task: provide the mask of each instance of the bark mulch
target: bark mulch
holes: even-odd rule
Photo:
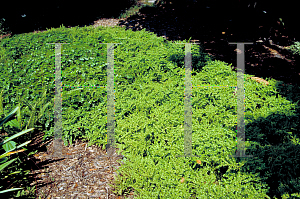
[[[76,140],[75,143],[67,147],[63,146],[62,149],[62,156],[55,156],[53,148],[53,139],[47,145],[47,152],[39,152],[32,157],[36,167],[30,174],[34,176],[34,180],[30,186],[36,186],[36,198],[99,198],[103,199],[110,198],[125,198],[122,196],[117,196],[112,192],[112,188],[108,185],[113,183],[115,176],[119,175],[116,171],[121,165],[123,156],[116,153],[111,157],[107,156],[106,150],[103,150],[99,147],[93,145],[89,147],[87,142]],[[126,198],[133,198],[133,193],[132,191]],[[36,137],[36,138],[40,137],[40,144],[43,133]]]

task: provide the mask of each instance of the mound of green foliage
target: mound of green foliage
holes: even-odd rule
[[[290,47],[290,51],[295,55],[296,55],[300,56],[300,42],[294,42],[294,44]]]
[[[296,164],[286,164],[285,173],[277,168],[280,159],[271,162],[266,157],[274,157],[273,149],[280,149],[282,158],[292,150],[299,150],[298,131],[292,130],[300,123],[296,115],[297,105],[282,96],[279,90],[279,83],[268,78],[270,85],[266,87],[249,79],[245,81],[245,108],[246,140],[247,155],[250,151],[254,157],[242,161],[229,156],[235,154],[236,140],[237,102],[233,92],[237,83],[236,74],[227,63],[213,60],[196,45],[192,45],[192,78],[193,90],[192,101],[193,113],[192,117],[193,125],[193,154],[200,157],[176,157],[184,154],[184,87],[185,73],[184,64],[185,48],[183,43],[188,41],[172,43],[144,30],[138,32],[126,31],[122,28],[96,28],[91,27],[66,29],[62,27],[57,29],[52,29],[42,33],[24,34],[1,40],[0,49],[0,80],[3,85],[3,103],[6,110],[10,110],[19,103],[23,106],[21,115],[29,126],[41,128],[46,133],[45,137],[53,137],[54,117],[53,111],[54,101],[55,57],[54,43],[70,43],[62,45],[61,65],[63,86],[75,86],[62,88],[63,139],[66,145],[73,142],[76,138],[81,138],[105,148],[107,130],[107,95],[105,87],[107,83],[107,45],[102,43],[116,43],[114,53],[115,108],[115,137],[117,146],[125,157],[125,164],[117,171],[123,174],[116,179],[115,192],[122,195],[133,189],[140,198],[268,198],[268,195],[279,195],[296,193],[298,188],[299,152],[285,160]],[[278,120],[289,121],[276,128],[273,123]],[[37,103],[46,90],[47,94],[41,103]],[[281,185],[276,185],[271,181],[280,181]],[[279,187],[289,185],[289,189]],[[228,85],[232,87],[216,87]],[[30,114],[33,109],[36,114]]]

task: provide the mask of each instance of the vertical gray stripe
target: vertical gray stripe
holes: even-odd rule
[[[54,110],[54,130],[53,151],[53,157],[62,157],[62,148],[63,144],[62,135],[62,103],[61,92],[62,88],[61,81],[61,44],[69,44],[67,43],[46,43],[49,44],[55,44],[55,89]]]
[[[251,155],[245,155],[245,132],[244,113],[244,101],[245,97],[244,82],[245,65],[244,46],[246,44],[254,44],[252,43],[228,43],[231,44],[237,44],[237,96],[237,148],[236,155],[232,156],[234,157],[254,157]]]
[[[241,52],[241,54],[237,54],[237,143],[237,155],[240,156],[244,156],[245,154],[244,142],[245,140],[245,132],[244,113],[244,86],[244,75],[245,69],[244,50],[244,44],[238,43],[238,48]]]
[[[192,90],[191,73],[192,69],[191,62],[191,43],[186,43],[185,46],[185,84],[184,113],[184,155],[187,156],[191,156],[192,154],[192,109],[191,98]]]
[[[184,155],[183,157],[200,157],[197,155],[192,155],[192,105],[191,101],[192,91],[192,80],[191,78],[192,66],[191,43],[185,43],[185,81],[184,102]],[[175,156],[177,157],[181,157],[183,156],[178,155],[180,156]],[[178,44],[183,44],[181,43],[175,43]],[[198,43],[193,43],[194,44],[200,44]]]
[[[62,155],[62,147],[63,143],[62,138],[62,107],[61,88],[61,44],[59,43],[55,43],[55,95],[54,114],[54,150],[54,156],[59,157],[63,156]]]
[[[108,42],[107,47],[107,59],[108,63],[107,68],[107,142],[108,140],[107,147],[107,155],[112,157],[115,151],[115,145],[114,128],[115,124],[114,117],[114,44]]]

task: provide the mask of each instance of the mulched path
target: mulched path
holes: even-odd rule
[[[50,139],[48,142],[48,150],[37,153],[32,159],[36,162],[32,174],[35,179],[32,184],[37,186],[36,196],[42,198],[119,198],[125,198],[125,196],[117,196],[112,193],[112,189],[108,184],[114,180],[114,175],[117,175],[116,170],[121,164],[118,160],[122,160],[122,155],[118,158],[105,158],[106,151],[96,146],[87,147],[87,143],[79,141],[72,145],[63,149],[64,154],[80,154],[80,157],[53,159],[51,155],[51,149],[52,143]],[[233,68],[236,68],[236,46],[227,43],[232,42],[236,33],[230,27],[220,26],[220,29],[211,32],[206,23],[203,25],[196,26],[186,21],[186,19],[178,17],[175,6],[170,5],[160,5],[158,9],[150,8],[142,8],[138,14],[124,19],[100,19],[91,23],[94,27],[101,26],[123,26],[134,31],[139,31],[143,28],[165,38],[170,41],[188,39],[192,37],[192,41],[204,43],[204,51],[218,59],[232,64]],[[300,74],[299,67],[296,67],[299,58],[294,56],[286,49],[293,39],[281,34],[281,38],[286,38],[285,42],[281,42],[280,45],[268,40],[266,42],[252,41],[255,45],[246,45],[245,60],[246,73],[253,74],[257,77],[265,78],[270,77],[283,81],[287,84],[297,84]],[[36,135],[35,147],[40,148],[42,144],[41,137],[44,133],[40,132]],[[193,23],[202,24],[196,19],[192,19]],[[132,197],[135,194],[133,189],[128,196]],[[279,37],[273,37],[274,41]],[[45,30],[33,31],[40,32]]]
[[[32,158],[39,169],[35,169],[31,173],[34,177],[34,181],[30,186],[36,186],[36,196],[43,198],[99,198],[103,199],[110,198],[124,198],[122,197],[118,197],[113,193],[111,191],[109,184],[113,183],[115,176],[119,175],[115,170],[119,168],[123,162],[118,162],[125,156],[114,154],[114,157],[107,157],[106,151],[94,145],[88,147],[88,143],[76,140],[74,144],[67,147],[63,146],[62,154],[65,155],[70,156],[70,158],[61,158],[53,156],[53,141],[50,141],[47,145],[47,151],[35,154]],[[133,197],[133,193],[132,193],[126,197],[130,198]],[[42,134],[41,132],[40,137],[41,139]]]

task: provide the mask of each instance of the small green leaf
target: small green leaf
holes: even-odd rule
[[[2,126],[2,124],[4,124],[13,114],[17,111],[19,107],[16,107],[14,110],[9,113],[9,114],[4,120],[0,121],[1,122],[0,126]]]
[[[27,141],[17,146],[16,148],[20,148],[30,143],[32,141],[30,140],[28,141]]]
[[[21,173],[21,171],[16,171],[9,174],[10,175]]]
[[[16,127],[20,129],[20,127],[19,122],[15,119],[13,120],[12,120],[6,123],[11,127]]]
[[[9,192],[22,189],[24,188],[13,188],[11,189],[0,191],[0,195],[2,193]]]
[[[28,129],[18,133],[10,137],[2,143],[0,144],[3,144],[15,138],[28,132],[34,129],[35,128],[30,128],[32,129]]]
[[[8,142],[3,145],[3,149],[7,152],[15,149],[16,147],[16,142],[12,141],[10,141]]]
[[[17,159],[17,158],[11,160],[10,161],[0,165],[0,171],[1,171],[6,167]]]
[[[0,159],[0,164],[4,163],[9,159],[6,157]]]

